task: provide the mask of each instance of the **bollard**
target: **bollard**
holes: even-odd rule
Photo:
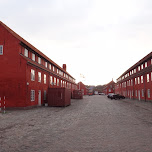
[[[2,107],[1,102],[1,96],[0,98],[0,114],[2,111],[1,105]]]
[[[6,113],[5,106],[5,95],[4,98],[4,115]]]

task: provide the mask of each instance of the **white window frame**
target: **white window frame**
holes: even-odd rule
[[[42,58],[38,57],[38,63],[41,64],[41,59]]]
[[[46,84],[46,74],[44,74],[44,84]]]
[[[137,83],[137,78],[135,78],[135,86]]]
[[[147,66],[147,62],[145,62],[145,69]]]
[[[31,69],[31,81],[35,81],[35,70]]]
[[[141,83],[143,83],[143,76],[141,76]]]
[[[53,85],[53,78],[54,77],[50,76],[50,84]]]
[[[62,86],[62,79],[61,81],[61,88]]]
[[[138,84],[140,84],[140,77],[138,77]]]
[[[142,97],[144,97],[144,89],[142,89]]]
[[[24,51],[24,56],[28,57],[28,49],[25,48]]]
[[[140,71],[140,66],[138,66],[138,71]]]
[[[54,85],[56,85],[56,77],[54,77]]]
[[[143,63],[141,66],[141,69],[143,69]]]
[[[3,55],[3,45],[0,45],[0,55]]]
[[[38,82],[41,82],[41,72],[38,72]]]
[[[59,79],[57,79],[57,86],[59,86]]]
[[[32,53],[32,60],[35,61],[35,55],[36,54]]]
[[[51,71],[51,64],[49,64],[49,68]]]
[[[47,68],[47,64],[48,65],[46,61],[45,63],[45,67]]]
[[[54,67],[53,65],[53,72],[55,68]]]
[[[31,90],[31,101],[35,101],[35,90]]]
[[[147,97],[150,98],[150,89],[147,89]]]
[[[147,74],[147,82],[149,82],[149,74]]]

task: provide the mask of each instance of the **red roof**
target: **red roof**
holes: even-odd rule
[[[40,51],[28,42],[24,39],[11,29],[2,22],[0,20],[0,25],[1,25],[7,30],[16,38],[20,41],[22,42],[33,50],[41,56],[51,63],[55,66],[59,68],[61,70],[66,73],[73,78],[72,76],[57,64],[53,61]]]

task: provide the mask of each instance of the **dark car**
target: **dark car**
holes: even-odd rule
[[[111,98],[112,95],[114,95],[114,93],[110,93],[106,96],[109,98]]]
[[[116,94],[114,94],[109,97],[109,98],[117,100],[118,99],[124,99],[126,98],[122,95]]]

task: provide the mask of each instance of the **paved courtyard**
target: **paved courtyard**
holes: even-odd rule
[[[95,96],[87,96],[82,100],[72,100],[72,105],[68,107],[64,108],[41,107],[28,110],[24,110],[8,111],[4,114],[0,113],[0,152],[152,152],[152,103],[148,102],[135,101],[127,99],[123,100],[110,100],[105,96],[101,96],[97,95]]]

